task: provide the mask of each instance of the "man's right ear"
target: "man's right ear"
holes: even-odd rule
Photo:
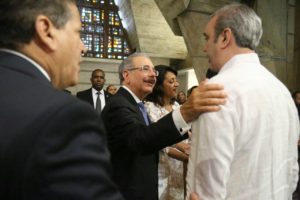
[[[230,28],[225,28],[221,34],[220,36],[222,37],[222,48],[226,48],[230,43],[232,39],[233,34]]]
[[[35,35],[36,42],[44,48],[45,48],[50,51],[52,51],[58,48],[58,44],[55,36],[57,35],[57,29],[48,17],[44,15],[38,15],[35,22],[36,37]]]
[[[124,83],[128,83],[127,84],[130,82],[128,76],[129,78],[129,71],[125,70],[124,70],[122,74],[124,79]]]

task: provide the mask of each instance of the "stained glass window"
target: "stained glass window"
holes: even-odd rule
[[[118,12],[118,7],[115,5],[114,0],[77,0],[80,12],[82,25],[81,29],[82,33],[81,38],[85,45],[88,50],[85,56],[88,57],[104,58],[115,59],[123,59],[127,57],[131,52],[130,44],[128,42],[128,37],[126,31],[123,27]]]

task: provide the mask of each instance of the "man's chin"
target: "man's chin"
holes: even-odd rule
[[[76,86],[78,83],[79,82],[77,78],[76,80],[71,80],[68,82],[64,83],[60,86],[61,88],[59,89],[67,89],[65,88]]]
[[[145,91],[144,89],[145,93],[147,93],[147,95],[151,93],[152,93],[153,89],[153,87],[147,87],[146,89],[145,87]]]

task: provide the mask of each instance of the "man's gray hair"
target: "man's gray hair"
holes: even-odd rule
[[[119,67],[119,75],[120,83],[121,85],[124,80],[123,73],[126,68],[128,68],[132,67],[133,61],[134,58],[139,57],[144,57],[150,59],[150,58],[147,54],[143,53],[134,53],[132,54],[122,61],[122,62]]]
[[[217,18],[215,28],[215,41],[222,32],[226,28],[230,28],[235,38],[237,45],[240,47],[251,48],[249,49],[255,50],[259,43],[263,32],[261,19],[255,12],[255,11],[247,6],[247,5],[235,3],[236,4],[231,4],[223,7],[215,12],[212,17],[216,16]]]

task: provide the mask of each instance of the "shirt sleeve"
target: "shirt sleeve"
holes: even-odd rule
[[[193,132],[192,141],[192,146],[188,169],[187,182],[188,195],[191,192],[197,192],[202,199],[209,200],[221,200],[226,199],[227,193],[227,185],[231,172],[231,165],[234,155],[235,148],[234,143],[235,130],[237,126],[236,121],[233,117],[232,112],[223,107],[220,111],[202,114],[194,124],[193,122],[192,134]]]
[[[176,107],[172,113],[173,120],[176,127],[180,133],[182,135],[183,135],[188,132],[191,128],[191,123],[186,123],[182,116],[180,112],[180,107]]]

